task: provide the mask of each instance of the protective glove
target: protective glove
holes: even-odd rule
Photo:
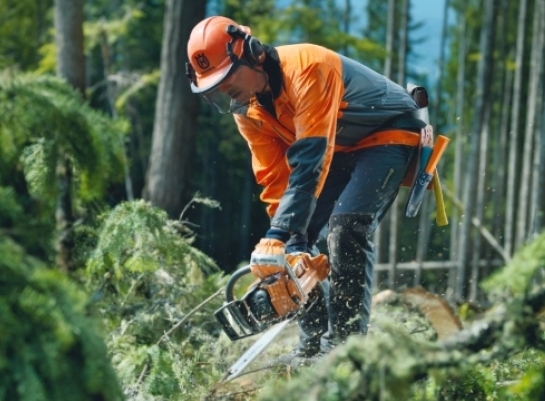
[[[251,272],[255,276],[262,279],[277,273],[284,271],[286,262],[285,253],[285,243],[289,238],[290,235],[288,231],[278,228],[273,227],[267,231],[265,238],[262,238],[255,248],[251,256],[250,263]]]
[[[285,270],[286,259],[285,256],[285,247],[284,243],[276,239],[263,238],[256,246],[251,256],[250,263],[251,272],[255,276],[262,279]]]

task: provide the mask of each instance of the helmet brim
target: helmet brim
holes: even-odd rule
[[[196,84],[192,82],[191,87],[192,92],[196,94],[205,94],[216,89],[219,85],[220,86],[225,79],[232,74],[239,64],[234,61],[226,66],[208,75],[197,80]]]

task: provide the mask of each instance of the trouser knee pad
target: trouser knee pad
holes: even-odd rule
[[[331,271],[330,276],[330,305],[329,314],[331,329],[340,337],[345,337],[354,333],[363,333],[366,329],[370,312],[372,277],[375,259],[374,246],[370,240],[370,236],[374,229],[375,216],[370,214],[344,214],[342,215],[333,215],[330,220],[328,242]]]

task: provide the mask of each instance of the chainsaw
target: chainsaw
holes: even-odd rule
[[[275,324],[299,314],[305,311],[305,306],[310,306],[318,295],[316,286],[328,276],[329,268],[325,255],[319,255],[315,257],[303,253],[299,254],[287,255],[288,260],[283,268],[266,277],[259,279],[251,285],[241,299],[235,299],[234,294],[235,284],[243,277],[252,273],[250,265],[241,268],[233,273],[226,285],[225,291],[226,303],[214,313],[216,318],[229,338],[234,341],[260,333]]]
[[[238,376],[242,371],[278,334],[287,324],[310,309],[320,294],[322,281],[326,279],[329,272],[329,267],[326,255],[311,256],[305,253],[285,255],[287,262],[283,268],[279,268],[265,276],[255,273],[250,265],[245,266],[234,272],[226,284],[225,290],[226,302],[214,314],[216,318],[231,341],[234,341],[261,333],[270,328],[229,370],[223,381],[228,381]],[[239,300],[234,297],[234,289],[237,282],[243,277],[252,273],[257,280],[249,286],[246,292]]]

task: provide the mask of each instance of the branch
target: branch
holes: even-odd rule
[[[254,388],[250,388],[252,389],[242,391],[224,394],[221,395],[221,399],[227,399],[225,400],[232,399],[243,399],[239,397],[233,398],[231,397],[236,396],[238,396],[246,394],[250,394],[260,390],[261,388],[262,387],[258,387]],[[206,401],[210,399],[211,394],[208,394],[204,399],[204,401]]]
[[[498,242],[486,227],[484,227],[481,221],[475,217],[471,217],[471,222],[479,231],[488,243],[501,255],[505,262],[509,262],[512,258],[510,256]],[[456,197],[454,193],[449,190],[446,185],[442,184],[441,186],[444,193],[462,213],[466,213],[465,208],[461,200]]]
[[[198,305],[194,308],[169,330],[161,336],[159,340],[155,343],[155,347],[159,345],[173,332],[182,325],[193,315],[216,297],[220,295],[225,289],[221,288]],[[145,365],[137,380],[136,386],[140,385],[149,367],[150,362],[148,360]]]
[[[187,314],[177,323],[169,330],[165,333],[162,336],[155,345],[157,346],[173,332],[182,325],[194,314],[198,311],[208,303],[210,302],[216,297],[223,293],[224,289],[221,288],[198,305]]]

